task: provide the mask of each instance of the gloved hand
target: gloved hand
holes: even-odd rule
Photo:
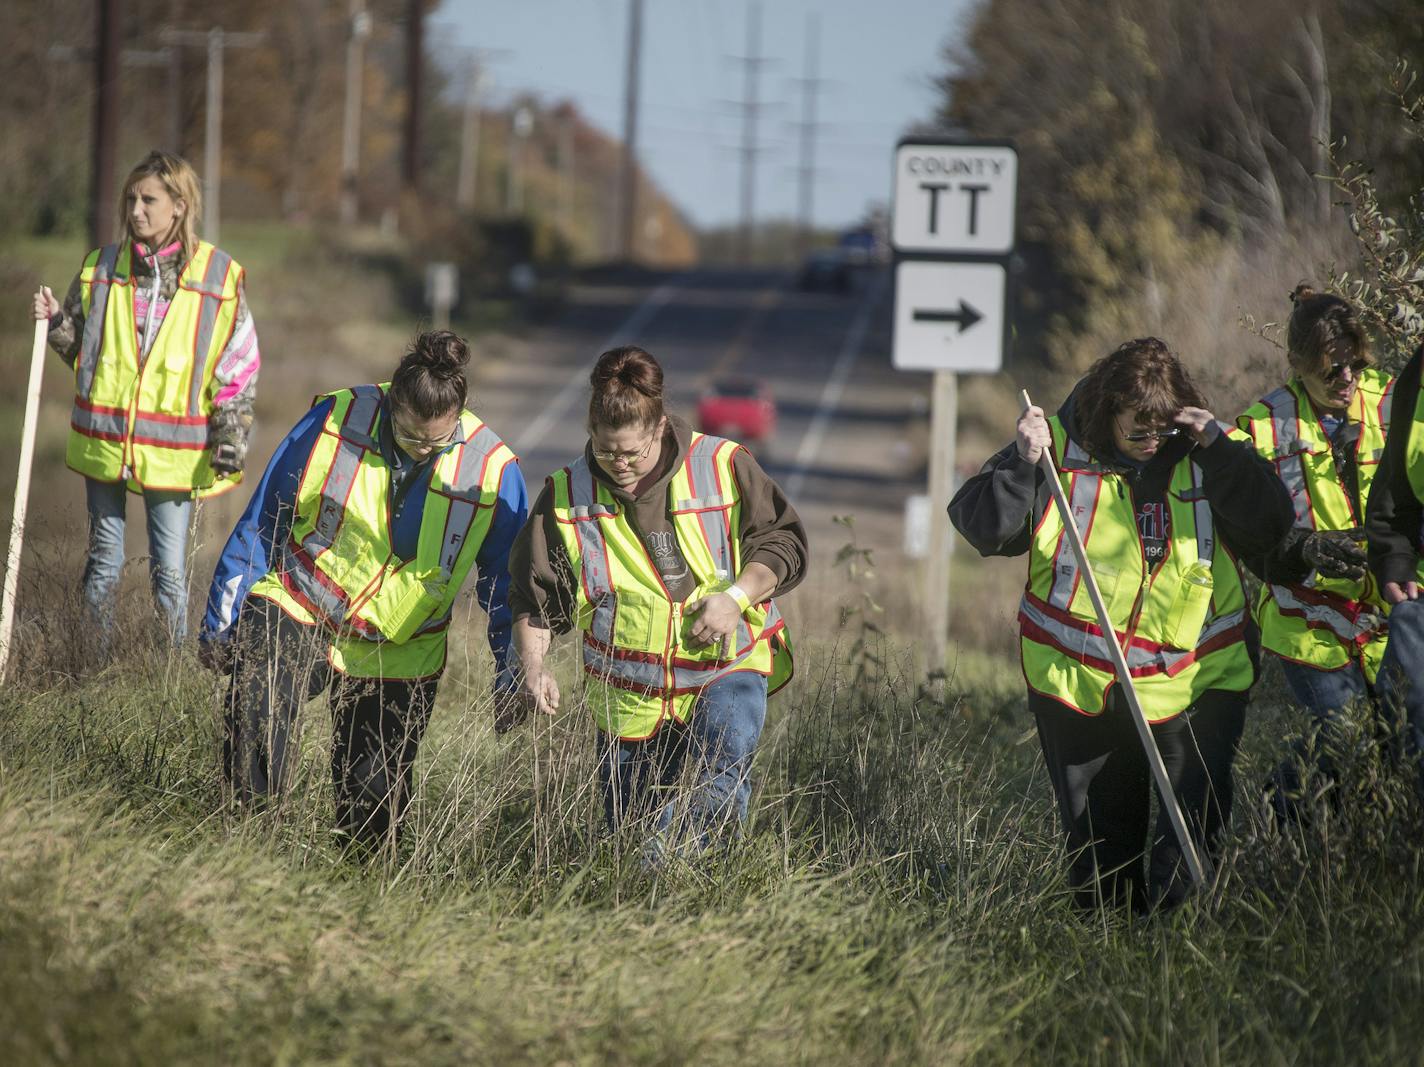
[[[1362,528],[1357,527],[1349,530],[1335,531],[1314,531],[1306,537],[1301,548],[1302,559],[1324,577],[1362,580],[1366,574],[1365,564],[1367,557],[1363,546],[1364,532]]]
[[[220,476],[226,476],[242,472],[244,458],[241,449],[233,442],[224,442],[217,445],[212,449],[209,462],[216,474]]]

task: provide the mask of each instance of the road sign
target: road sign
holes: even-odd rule
[[[901,143],[896,150],[891,240],[896,252],[917,252],[944,255],[1007,255],[1014,247],[1017,152],[1003,144],[965,144]]]
[[[958,372],[995,372],[1003,366],[1006,268],[998,263],[903,260],[896,266],[893,365],[901,370],[944,370]]]

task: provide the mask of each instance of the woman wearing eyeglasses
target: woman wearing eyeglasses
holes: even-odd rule
[[[1129,341],[1094,365],[1051,419],[1035,406],[1020,416],[1016,441],[997,453],[956,494],[948,509],[955,526],[982,555],[1029,555],[1028,580],[1019,608],[1021,658],[1028,695],[1070,853],[1069,881],[1080,907],[1115,901],[1135,909],[1179,903],[1190,887],[1177,843],[1165,813],[1149,835],[1150,769],[1112,666],[1107,645],[1038,460],[1046,448],[1053,454],[1092,569],[1134,676],[1134,685],[1197,845],[1213,853],[1232,810],[1231,768],[1255,671],[1254,635],[1234,555],[1267,552],[1290,528],[1289,499],[1270,466],[1245,443],[1227,438],[1179,359],[1156,337]]]
[[[1366,569],[1365,503],[1384,451],[1392,379],[1374,366],[1366,334],[1349,302],[1301,283],[1291,294],[1293,309],[1287,329],[1289,380],[1243,413],[1236,423],[1263,457],[1274,464],[1294,503],[1295,521],[1289,535],[1260,561],[1247,561],[1264,578],[1256,609],[1264,647],[1278,658],[1294,699],[1311,714],[1316,737],[1295,746],[1295,753],[1278,768],[1268,786],[1274,811],[1282,818],[1297,818],[1301,784],[1297,768],[1303,756],[1311,757],[1327,780],[1334,778],[1329,741],[1339,731],[1343,711],[1351,702],[1372,694],[1386,644],[1388,604]]]
[[[582,455],[549,479],[511,553],[511,604],[526,707],[553,715],[562,696],[544,661],[554,633],[581,630],[584,699],[599,730],[600,772],[609,826],[644,817],[651,819],[650,860],[669,844],[698,848],[747,814],[750,766],[764,722],[767,698],[790,679],[790,644],[773,594],[782,595],[801,581],[809,558],[805,532],[789,500],[746,450],[734,442],[694,432],[684,420],[663,410],[663,372],[654,357],[637,347],[604,352],[592,372],[587,445]],[[686,766],[694,782],[684,805],[673,802],[673,786]]]
[[[338,830],[368,847],[394,840],[409,797],[414,758],[446,663],[447,635],[457,599],[471,571],[478,569],[477,600],[488,617],[488,641],[495,663],[496,715],[513,699],[513,673],[507,669],[509,618],[506,602],[508,550],[527,513],[525,488],[516,457],[466,405],[467,343],[449,331],[419,334],[387,384],[358,386],[324,394],[279,445],[218,563],[200,636],[200,655],[209,666],[230,670],[225,772],[241,800],[280,798],[296,758],[296,719],[303,704],[323,692],[330,694],[334,723],[332,762]]]

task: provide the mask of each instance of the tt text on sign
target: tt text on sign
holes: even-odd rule
[[[1015,150],[1003,146],[903,144],[897,148],[892,240],[897,251],[1000,255],[1010,253],[1014,245],[1017,156]]]

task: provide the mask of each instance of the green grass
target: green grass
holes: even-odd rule
[[[946,690],[925,689],[897,670],[905,649],[882,642],[880,673],[853,689],[844,635],[807,634],[797,689],[776,701],[760,753],[752,824],[739,846],[649,875],[637,861],[637,843],[599,833],[590,726],[577,712],[495,737],[479,665],[453,668],[422,757],[417,803],[399,852],[364,866],[343,856],[330,836],[324,709],[309,708],[297,786],[281,814],[243,815],[222,799],[212,681],[187,662],[130,647],[126,665],[79,680],[13,684],[0,701],[0,1055],[14,1063],[959,1063],[1417,1063],[1424,1021],[1415,1009],[1424,990],[1419,813],[1407,780],[1363,747],[1349,765],[1350,789],[1340,812],[1290,836],[1265,834],[1254,793],[1278,746],[1282,709],[1258,707],[1238,775],[1243,786],[1234,835],[1216,892],[1153,922],[1077,915],[1067,903],[1046,787],[1012,664],[967,656]]]

